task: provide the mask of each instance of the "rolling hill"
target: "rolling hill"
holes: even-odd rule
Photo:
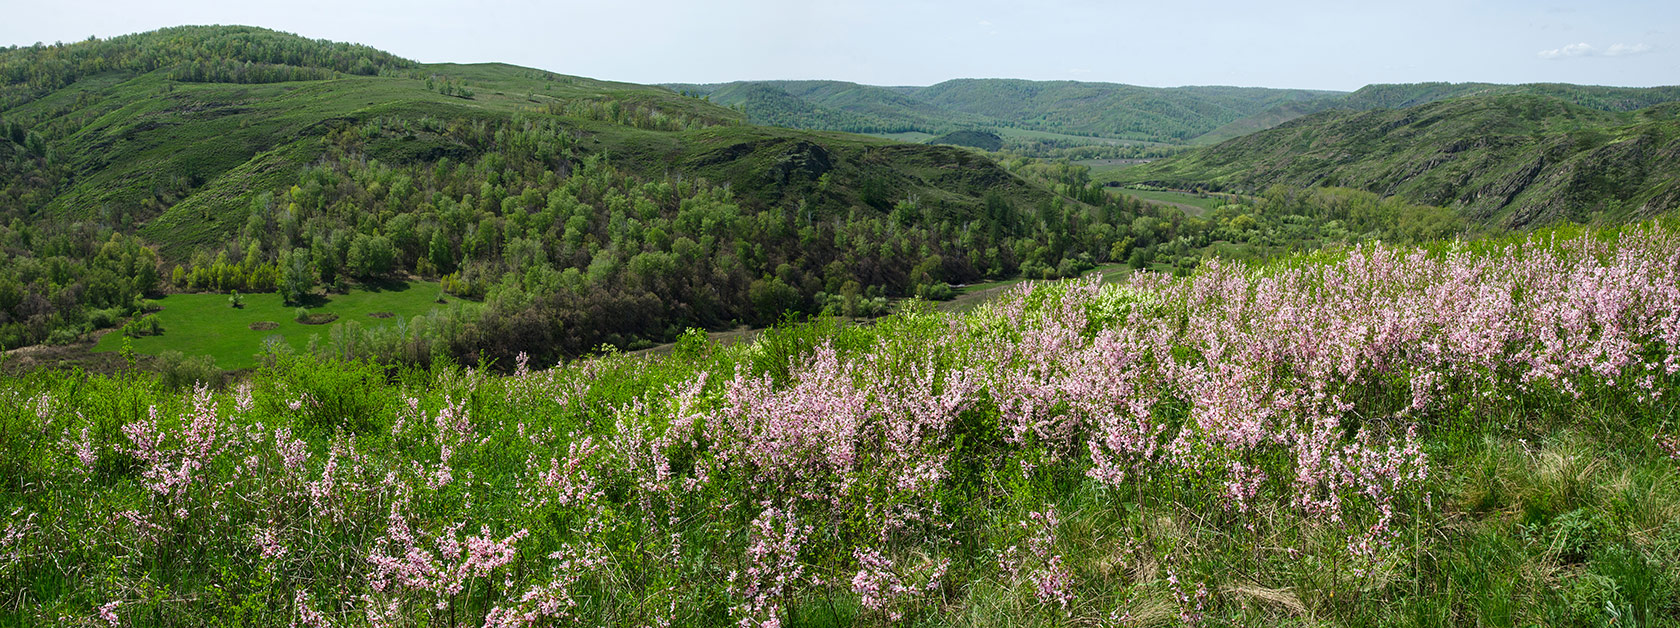
[[[455,321],[439,334],[462,340],[464,356],[511,338],[526,346],[495,348],[493,356],[525,349],[544,359],[589,350],[603,342],[625,347],[673,337],[687,327],[772,321],[786,310],[815,311],[846,298],[907,294],[944,282],[1014,273],[1018,238],[1047,242],[1044,225],[1020,217],[1084,207],[956,147],[908,145],[865,136],[749,125],[737,111],[659,87],[602,81],[501,64],[420,64],[362,46],[315,40],[252,27],[181,27],[116,38],[0,50],[0,242],[9,254],[0,267],[0,345],[62,341],[144,310],[143,297],[169,291],[345,291],[356,283],[406,277],[435,278],[452,294],[491,301],[483,322]],[[958,236],[976,222],[997,225],[981,238]],[[526,330],[495,329],[522,320]]]
[[[1680,100],[1680,86],[1641,88],[1547,83],[1522,84],[1458,83],[1431,82],[1407,84],[1375,84],[1366,86],[1344,96],[1283,103],[1196,137],[1191,144],[1208,145],[1273,127],[1293,119],[1329,110],[1366,111],[1377,109],[1402,109],[1457,98],[1502,95],[1532,95],[1549,97],[1590,109],[1625,112]]]
[[[912,91],[913,96],[953,111],[987,116],[1014,126],[1075,135],[1173,143],[1184,143],[1224,125],[1284,103],[1312,101],[1340,96],[1338,92],[1213,86],[1157,88],[1108,83],[1092,83],[1069,81],[1032,81],[1008,79],[956,79]]]
[[[1226,125],[1284,104],[1316,102],[1341,96],[1339,92],[1226,87],[1153,88],[1109,83],[999,79],[959,79],[924,87],[881,87],[834,81],[753,81],[708,85],[672,84],[667,87],[743,111],[755,123],[801,128],[869,132],[919,131],[936,135],[961,130],[1012,128],[1081,137],[1181,144]]]
[[[1458,208],[1469,218],[1497,227],[1516,228],[1562,220],[1589,221],[1651,215],[1680,205],[1680,104],[1668,103],[1631,111],[1593,109],[1556,96],[1500,89],[1493,95],[1478,87],[1474,96],[1441,99],[1401,109],[1335,110],[1322,112],[1166,160],[1118,171],[1112,177],[1120,182],[1257,191],[1272,185],[1354,187],[1422,203]],[[1598,92],[1572,86],[1552,86],[1539,90],[1609,107],[1629,107],[1665,97],[1666,89]],[[1438,91],[1378,89],[1359,98],[1362,102],[1403,104],[1444,95]]]

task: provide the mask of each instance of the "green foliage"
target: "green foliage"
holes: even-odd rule
[[[1398,197],[1416,203],[1454,208],[1478,224],[1502,228],[1537,226],[1559,221],[1620,221],[1636,214],[1653,215],[1680,205],[1680,196],[1669,182],[1675,178],[1674,161],[1651,157],[1675,151],[1680,136],[1673,103],[1630,112],[1593,110],[1556,97],[1518,92],[1441,100],[1406,109],[1362,111],[1332,110],[1165,160],[1118,170],[1110,177],[1121,182],[1258,192],[1272,185],[1350,187]],[[1631,105],[1674,97],[1660,90],[1624,100]],[[1575,99],[1609,106],[1618,100],[1605,93],[1604,99]]]
[[[10,347],[72,337],[109,322],[89,312],[124,308],[166,282],[173,292],[279,292],[284,303],[305,304],[322,288],[340,294],[400,277],[439,278],[448,294],[490,301],[494,322],[439,322],[441,351],[469,363],[482,353],[505,365],[521,350],[546,360],[588,352],[604,342],[623,348],[671,340],[686,326],[717,328],[780,318],[779,306],[814,312],[816,295],[851,279],[885,297],[911,296],[931,282],[908,272],[933,255],[945,261],[937,274],[943,282],[1013,273],[1015,251],[1030,248],[1055,257],[1077,243],[1053,240],[1047,226],[992,213],[981,235],[964,235],[988,192],[1009,210],[1043,205],[1054,193],[1014,178],[986,158],[948,147],[905,146],[864,138],[744,126],[741,114],[658,88],[603,82],[498,65],[416,65],[360,49],[250,29],[205,27],[2,53],[16,68],[71,58],[81,70],[47,72],[30,94],[1,107],[0,224],[10,223],[14,285],[0,281],[0,341]],[[331,70],[331,80],[285,74],[264,64]],[[777,278],[775,299],[750,300],[754,280]],[[884,213],[912,195],[923,200],[888,221]],[[118,56],[125,71],[102,74],[89,70]],[[307,89],[264,82],[270,80],[312,80]],[[113,255],[107,278],[94,251]],[[230,59],[245,76],[223,77]]]
[[[1648,438],[1672,422],[1673,400],[1635,403],[1612,387],[1578,398],[1532,389],[1444,390],[1438,404],[1414,417],[1430,465],[1427,504],[1403,501],[1381,562],[1350,561],[1348,528],[1306,519],[1293,504],[1267,502],[1251,515],[1260,531],[1245,530],[1221,482],[1168,471],[1126,480],[1139,488],[1100,487],[1087,476],[1083,450],[1058,459],[1008,437],[1007,411],[980,395],[951,416],[938,489],[914,501],[890,502],[896,477],[868,458],[855,464],[852,502],[748,477],[718,457],[735,399],[726,393],[732,378],[769,377],[778,392],[799,384],[795,368],[831,347],[846,365],[868,355],[871,373],[927,373],[930,394],[955,384],[950,374],[995,360],[1032,360],[986,351],[1022,329],[998,306],[958,317],[911,308],[866,326],[823,320],[775,327],[755,342],[721,346],[690,328],[666,359],[613,355],[507,377],[449,365],[391,370],[361,361],[277,353],[267,366],[229,383],[206,362],[164,355],[162,375],[91,376],[57,370],[0,379],[0,439],[0,530],[15,531],[0,553],[0,620],[21,624],[98,623],[97,610],[110,604],[123,625],[291,626],[306,607],[353,626],[400,594],[403,621],[420,625],[477,624],[489,608],[516,605],[524,591],[558,581],[578,604],[565,610],[594,625],[733,624],[741,595],[727,574],[747,572],[759,503],[804,504],[798,519],[814,528],[793,559],[808,575],[779,602],[790,625],[1066,625],[1082,618],[1128,617],[1140,624],[1285,625],[1667,625],[1676,611],[1680,466]],[[408,585],[371,586],[368,557],[378,552],[402,558],[399,534],[413,534],[430,562],[453,559],[433,541],[455,525],[461,537],[521,535],[507,566],[440,600],[416,600]],[[178,454],[200,443],[233,448],[192,469],[189,489],[157,492],[136,441],[153,415]],[[1181,305],[1139,286],[1105,288],[1086,308],[1088,335],[1126,333],[1128,317],[1166,315]],[[869,570],[856,550],[880,551],[915,591],[899,621],[867,604],[853,584]],[[1037,285],[1021,316],[1059,317],[1068,286]],[[1407,381],[1350,386],[1347,402],[1377,409]],[[1060,567],[1073,601],[1065,608],[1046,598],[1034,573]],[[587,544],[598,555],[574,582],[556,571],[568,551]],[[884,528],[873,518],[896,507],[937,517]],[[872,379],[840,379],[834,384],[891,395]],[[1033,514],[1051,510],[1059,519],[1047,538]],[[1288,495],[1294,476],[1269,478],[1266,490]],[[929,570],[949,560],[938,586],[924,586]],[[1320,264],[1323,255],[1283,263]]]
[[[996,151],[1002,148],[1004,143],[1002,138],[996,134],[982,131],[963,130],[950,133],[926,140],[931,144],[948,144],[968,147],[991,151]]]
[[[258,83],[329,78],[332,72],[371,75],[386,69],[411,67],[414,63],[365,46],[302,38],[291,34],[250,27],[182,26],[103,40],[93,39],[75,43],[11,48],[0,55],[0,109],[10,108],[95,73],[117,71],[139,74],[166,69],[176,81]]]
[[[206,355],[188,357],[179,351],[164,351],[151,363],[150,368],[159,374],[159,385],[168,390],[180,390],[194,387],[200,384],[219,388],[225,380],[225,375],[212,356]]]
[[[392,392],[386,385],[386,373],[382,368],[365,362],[329,358],[323,359],[304,354],[281,357],[276,364],[263,370],[269,377],[264,383],[271,400],[273,412],[296,412],[296,423],[317,434],[329,435],[340,431],[363,436],[389,430],[391,417]]]
[[[1118,84],[999,79],[958,79],[927,87],[880,87],[833,81],[762,81],[707,85],[669,85],[672,89],[744,111],[752,122],[799,128],[874,133],[924,132],[936,135],[964,130],[993,129],[1008,136],[1011,129],[1049,134],[1064,145],[1082,137],[1182,143],[1231,122],[1281,104],[1329,101],[1343,96],[1337,92],[1221,87],[1152,88]],[[1035,154],[1049,147],[1033,147]]]

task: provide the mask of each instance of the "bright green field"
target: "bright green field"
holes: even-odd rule
[[[277,293],[244,294],[244,308],[232,309],[225,294],[174,294],[158,300],[163,309],[156,314],[163,331],[161,335],[130,339],[136,353],[156,355],[173,349],[189,357],[211,355],[222,369],[235,369],[255,366],[254,356],[261,348],[266,337],[278,335],[295,349],[305,348],[311,335],[319,335],[325,342],[332,328],[352,320],[369,327],[396,323],[399,317],[406,319],[425,314],[439,307],[434,301],[439,296],[439,283],[413,281],[394,284],[392,289],[356,290],[344,295],[330,295],[313,303],[309,312],[338,314],[338,319],[331,324],[305,325],[294,321],[296,306],[285,306]],[[101,338],[94,348],[95,352],[117,351],[122,347],[123,335],[114,331]],[[252,330],[249,325],[261,321],[278,322],[279,328],[266,331]],[[389,312],[396,316],[390,318],[372,318],[370,313]],[[477,305],[447,297],[451,304]]]

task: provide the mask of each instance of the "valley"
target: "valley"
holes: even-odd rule
[[[183,26],[0,49],[0,492],[0,626],[306,628],[632,626],[1680,626],[1680,87],[1478,82],[1340,84],[1348,77],[1409,80],[1427,56],[1343,15],[1385,7],[1297,8],[1299,41],[1276,39],[1287,7],[1127,8],[1049,3],[1008,20],[972,6],[694,6],[650,3],[627,17],[584,6],[342,8],[329,17],[405,52],[251,26]],[[1507,78],[1606,76],[1671,53],[1634,41],[1541,50]],[[1498,16],[1432,77],[1511,56],[1480,47],[1543,17],[1478,6]],[[1162,76],[1165,68],[1193,77],[1281,76],[1312,89],[1062,80]],[[1014,67],[1044,80],[953,77]],[[848,76],[851,80],[731,80],[764,76]],[[643,83],[579,76],[610,67]],[[1344,56],[1364,64],[1354,73],[1322,70]],[[1400,34],[1410,6],[1380,22]]]

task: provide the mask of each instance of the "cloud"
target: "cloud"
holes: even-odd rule
[[[1649,52],[1654,48],[1645,43],[1631,44],[1618,43],[1601,49],[1590,44],[1584,42],[1566,45],[1555,49],[1539,51],[1538,56],[1543,59],[1557,59],[1579,57],[1591,57],[1598,56],[1607,57],[1626,56]]]
[[[1653,47],[1647,44],[1642,43],[1629,45],[1617,43],[1611,46],[1603,52],[1604,56],[1618,56],[1633,55],[1651,51]]]

